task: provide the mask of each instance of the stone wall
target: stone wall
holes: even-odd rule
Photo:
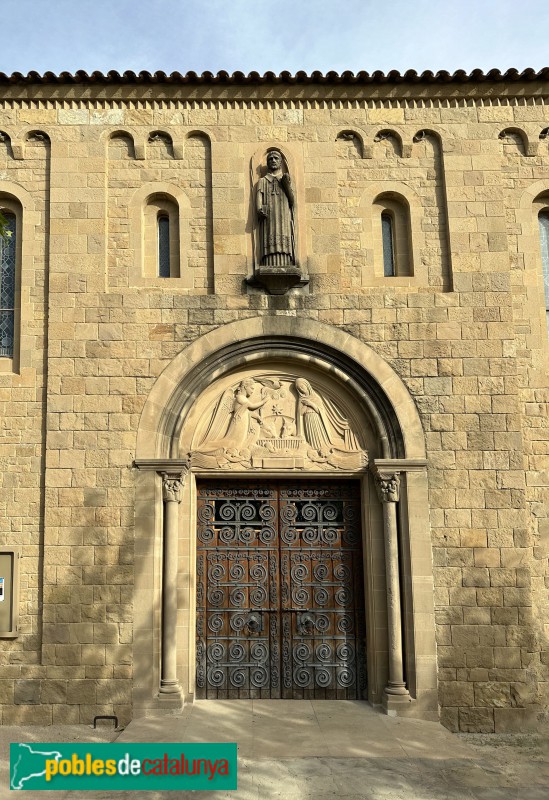
[[[276,86],[242,102],[228,94],[209,100],[145,97],[93,97],[93,88],[65,100],[55,100],[45,85],[30,99],[10,88],[0,108],[0,129],[11,137],[0,144],[0,195],[15,194],[23,204],[29,248],[23,266],[21,349],[15,364],[0,363],[0,542],[23,546],[20,637],[1,643],[0,699],[3,722],[88,722],[98,713],[131,717],[134,479],[132,468],[140,412],[158,375],[189,342],[225,323],[263,315],[300,316],[339,327],[371,346],[403,379],[420,411],[428,452],[441,714],[445,726],[466,731],[516,730],[536,723],[547,706],[549,532],[547,516],[547,343],[535,199],[549,190],[549,148],[539,136],[544,126],[543,86],[531,102],[513,98],[510,86],[492,100],[437,96],[422,86],[418,98],[332,100],[328,90],[278,99]],[[251,158],[273,142],[288,154],[297,188],[300,244],[307,256],[308,287],[277,298],[245,285],[251,270]],[[180,278],[160,280],[142,273],[146,244],[140,227],[144,185],[161,194],[177,189],[182,197],[185,269]],[[378,195],[397,192],[410,206],[413,275],[392,280],[379,273],[374,248],[380,246],[372,205]]]

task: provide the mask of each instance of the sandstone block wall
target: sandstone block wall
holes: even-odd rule
[[[401,97],[394,88],[340,98],[323,88],[219,89],[205,97],[161,87],[154,98],[138,87],[73,87],[60,98],[47,86],[3,88],[0,103],[0,198],[15,196],[22,204],[27,248],[22,266],[20,348],[13,363],[0,359],[0,543],[22,545],[19,637],[0,644],[0,706],[3,723],[89,722],[95,714],[116,713],[124,721],[131,716],[133,645],[133,546],[135,437],[141,410],[155,379],[187,343],[225,323],[263,315],[298,315],[341,328],[374,348],[403,379],[419,409],[426,436],[436,599],[440,705],[444,725],[466,731],[517,730],[537,723],[549,705],[547,686],[549,655],[547,453],[548,443],[547,338],[536,214],[549,199],[549,146],[540,134],[546,126],[546,88],[542,83],[525,100],[514,86],[498,86],[499,97],[474,96],[473,86],[451,93],[421,85]],[[252,268],[250,164],[258,152],[276,142],[287,155],[298,190],[299,236],[310,284],[283,297],[272,297],[244,283]],[[147,278],[141,266],[147,257],[142,225],[143,185],[160,194],[180,191],[185,265],[180,279]],[[375,199],[384,194],[399,193],[409,205],[413,274],[398,280],[380,275]]]

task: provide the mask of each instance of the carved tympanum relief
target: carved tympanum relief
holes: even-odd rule
[[[364,469],[368,463],[368,455],[357,432],[353,430],[348,420],[336,403],[324,393],[315,389],[310,381],[302,377],[269,374],[264,376],[248,377],[223,391],[214,404],[203,434],[198,436],[191,453],[193,467],[207,469],[240,469],[244,468],[271,469],[343,470],[355,471]]]

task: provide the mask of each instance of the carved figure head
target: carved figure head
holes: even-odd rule
[[[248,398],[253,394],[255,386],[255,381],[251,378],[247,378],[240,382],[237,392],[239,394],[245,394]]]
[[[282,167],[283,160],[281,152],[277,150],[270,150],[267,155],[267,165],[270,172],[275,172],[279,171]]]
[[[302,378],[297,378],[295,382],[295,387],[298,393],[302,396],[308,396],[312,394],[312,388],[310,383],[306,379]]]

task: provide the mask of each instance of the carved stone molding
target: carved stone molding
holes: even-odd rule
[[[303,276],[301,269],[298,267],[286,267],[282,268],[272,267],[260,267],[256,268],[253,276],[246,281],[252,286],[266,289],[269,294],[274,295],[283,295],[291,289],[295,287],[302,287],[308,284],[309,280]]]
[[[425,472],[427,468],[427,460],[418,458],[411,459],[399,458],[390,459],[388,458],[376,458],[371,464],[371,468],[374,472],[387,473],[398,472],[396,473]]]
[[[264,469],[322,471],[340,470],[350,472],[364,471],[368,464],[368,454],[362,443],[360,432],[356,431],[341,407],[328,393],[304,378],[280,373],[269,373],[261,376],[245,378],[222,392],[213,405],[191,451],[191,462],[194,469],[253,470]]]
[[[157,472],[161,474],[167,473],[174,474],[179,474],[184,471],[188,471],[190,462],[190,455],[184,459],[179,458],[169,459],[164,458],[134,459],[133,466],[137,469]]]

